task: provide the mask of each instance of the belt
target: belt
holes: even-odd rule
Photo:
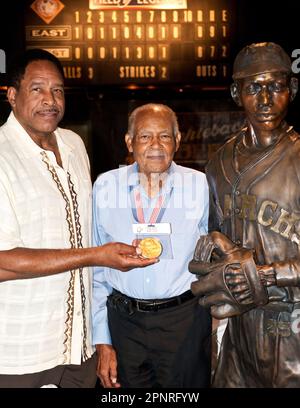
[[[163,299],[152,299],[148,300],[131,298],[114,289],[112,293],[108,298],[108,304],[116,309],[122,310],[127,312],[127,313],[131,314],[135,311],[144,312],[155,312],[162,309],[165,309],[183,304],[185,302],[194,298],[195,297],[190,290],[185,292],[180,295],[174,297]]]

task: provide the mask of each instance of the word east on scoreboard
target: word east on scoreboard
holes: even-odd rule
[[[42,48],[56,55],[63,64],[67,85],[72,86],[105,85],[131,85],[194,84],[215,86],[227,84],[230,79],[231,44],[234,38],[235,14],[235,0],[75,0],[34,0],[28,7],[25,18],[27,48]]]

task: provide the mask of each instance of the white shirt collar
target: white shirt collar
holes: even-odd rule
[[[9,116],[7,121],[7,125],[16,129],[17,130],[16,134],[17,134],[15,141],[16,145],[20,147],[20,149],[25,157],[32,157],[32,155],[39,155],[43,152],[49,153],[47,150],[43,149],[35,143],[28,133],[20,123],[15,116],[12,111]],[[60,152],[62,156],[62,161],[69,154],[73,152],[73,147],[66,143],[61,137],[59,127],[54,132]]]

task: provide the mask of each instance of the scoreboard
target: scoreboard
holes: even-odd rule
[[[230,68],[232,59],[231,49],[235,34],[236,0],[34,0],[28,6],[25,15],[26,47],[47,49],[62,61],[66,79],[66,85],[73,86],[104,85],[141,85],[154,86],[166,84],[201,85],[207,88],[228,85],[231,74]]]

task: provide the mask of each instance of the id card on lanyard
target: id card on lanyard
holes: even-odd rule
[[[157,199],[156,203],[151,214],[148,223],[145,219],[139,187],[130,189],[131,202],[132,214],[134,219],[137,223],[132,223],[132,230],[138,240],[149,238],[153,238],[160,241],[162,249],[160,257],[162,259],[173,259],[173,254],[171,240],[171,223],[161,223],[164,214],[172,194],[173,187],[169,193],[164,195],[160,194]]]

